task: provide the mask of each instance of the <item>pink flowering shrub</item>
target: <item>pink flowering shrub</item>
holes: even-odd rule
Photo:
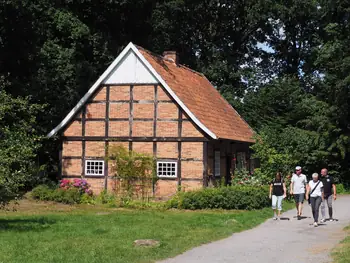
[[[62,189],[66,190],[74,188],[79,190],[80,194],[87,194],[91,196],[93,193],[91,189],[90,190],[91,185],[87,183],[87,181],[83,179],[81,179],[75,178],[77,179],[73,179],[73,181],[66,179],[61,180],[60,183],[59,187]]]

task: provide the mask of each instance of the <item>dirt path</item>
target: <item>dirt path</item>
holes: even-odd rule
[[[270,219],[256,228],[250,230],[235,234],[228,238],[198,247],[184,253],[174,258],[161,261],[163,263],[191,263],[195,262],[208,263],[220,262],[241,263],[261,263],[270,262],[293,263],[326,263],[331,262],[330,252],[336,244],[345,237],[344,227],[350,224],[350,196],[340,196],[334,204],[334,217],[339,221],[332,222],[328,222],[316,228],[309,224],[313,223],[310,205],[304,204],[304,214],[305,218],[299,221],[293,217],[297,214],[295,209],[288,211],[281,216],[285,218],[291,218],[288,220],[274,221]]]

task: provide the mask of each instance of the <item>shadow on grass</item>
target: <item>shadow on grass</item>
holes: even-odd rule
[[[41,218],[25,219],[0,219],[0,232],[10,231],[17,232],[23,232],[30,231],[37,232],[42,231],[49,228],[51,225],[56,223],[56,221],[48,218],[40,217]]]

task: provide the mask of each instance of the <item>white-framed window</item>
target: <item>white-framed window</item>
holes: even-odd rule
[[[177,162],[167,161],[158,161],[157,164],[157,176],[160,177],[176,178],[177,176]]]
[[[214,156],[214,165],[215,169],[214,174],[216,176],[220,176],[220,151],[215,151]]]
[[[104,176],[104,161],[102,160],[85,160],[85,175],[96,176]]]

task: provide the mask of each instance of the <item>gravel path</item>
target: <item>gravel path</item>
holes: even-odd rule
[[[163,263],[191,263],[195,262],[208,263],[220,262],[241,263],[253,263],[257,262],[261,263],[270,262],[293,263],[325,263],[331,262],[330,252],[335,245],[345,237],[343,227],[350,225],[350,196],[341,196],[333,203],[334,211],[334,217],[340,221],[328,222],[316,228],[309,224],[313,223],[312,219],[311,208],[308,204],[304,204],[303,216],[307,217],[299,221],[295,217],[296,213],[295,209],[288,211],[281,216],[284,218],[291,218],[289,220],[273,221],[271,218],[264,223],[253,229],[232,235],[231,237],[195,248],[173,258],[161,261]]]

